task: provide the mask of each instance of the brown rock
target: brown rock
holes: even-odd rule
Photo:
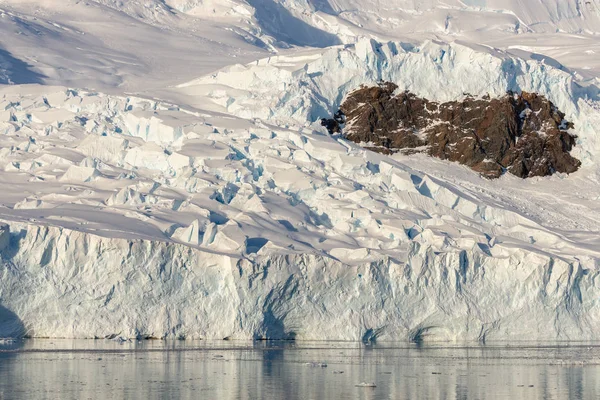
[[[574,126],[564,120],[565,115],[543,96],[524,92],[519,95],[512,93],[497,99],[467,97],[461,101],[442,103],[431,102],[408,92],[396,93],[397,85],[387,82],[374,87],[362,87],[351,94],[341,107],[346,119],[345,135],[348,139],[384,153],[399,151],[407,153],[424,152],[432,156],[464,164],[488,177],[498,177],[506,171],[523,178],[550,175],[555,172],[571,173],[579,168],[580,162],[569,154],[575,143],[575,137],[566,131]]]

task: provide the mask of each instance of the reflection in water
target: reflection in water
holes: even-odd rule
[[[9,343],[0,342],[0,399],[40,398],[59,399],[100,398],[141,398],[264,399],[269,398],[302,399],[430,399],[539,398],[549,399],[570,398],[597,398],[600,394],[600,346],[454,347],[398,345],[385,344],[370,346],[348,343],[301,343],[172,342],[152,341],[119,343],[110,341],[29,340]],[[355,387],[359,382],[376,382],[377,388]]]

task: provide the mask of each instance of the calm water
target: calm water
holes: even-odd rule
[[[350,343],[302,343],[173,342],[151,341],[121,343],[105,340],[29,340],[10,343],[0,343],[0,399],[177,399],[466,399],[600,399],[600,347],[585,345],[530,346],[526,345],[468,347],[440,345],[381,344],[372,346]],[[376,388],[355,387],[362,382],[375,382]]]

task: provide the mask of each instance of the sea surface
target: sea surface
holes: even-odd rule
[[[600,399],[600,346],[593,344],[554,343],[550,344],[529,343],[486,345],[463,345],[395,343],[297,342],[171,341],[71,340],[37,340],[0,341],[0,399],[320,399]]]

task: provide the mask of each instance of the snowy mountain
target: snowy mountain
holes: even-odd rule
[[[348,0],[102,1],[0,0],[0,119],[0,336],[26,335],[44,337],[270,338],[372,340],[413,340],[598,339],[600,243],[600,144],[596,128],[600,125],[598,19],[600,2],[567,0],[359,1]],[[372,152],[339,136],[330,137],[317,121],[332,114],[354,89],[383,80],[435,102],[459,101],[467,96],[503,96],[508,91],[537,93],[551,100],[574,125],[563,128],[578,139],[571,155],[583,163],[576,173],[522,179],[506,174],[493,182],[464,166],[418,154],[389,156]]]

